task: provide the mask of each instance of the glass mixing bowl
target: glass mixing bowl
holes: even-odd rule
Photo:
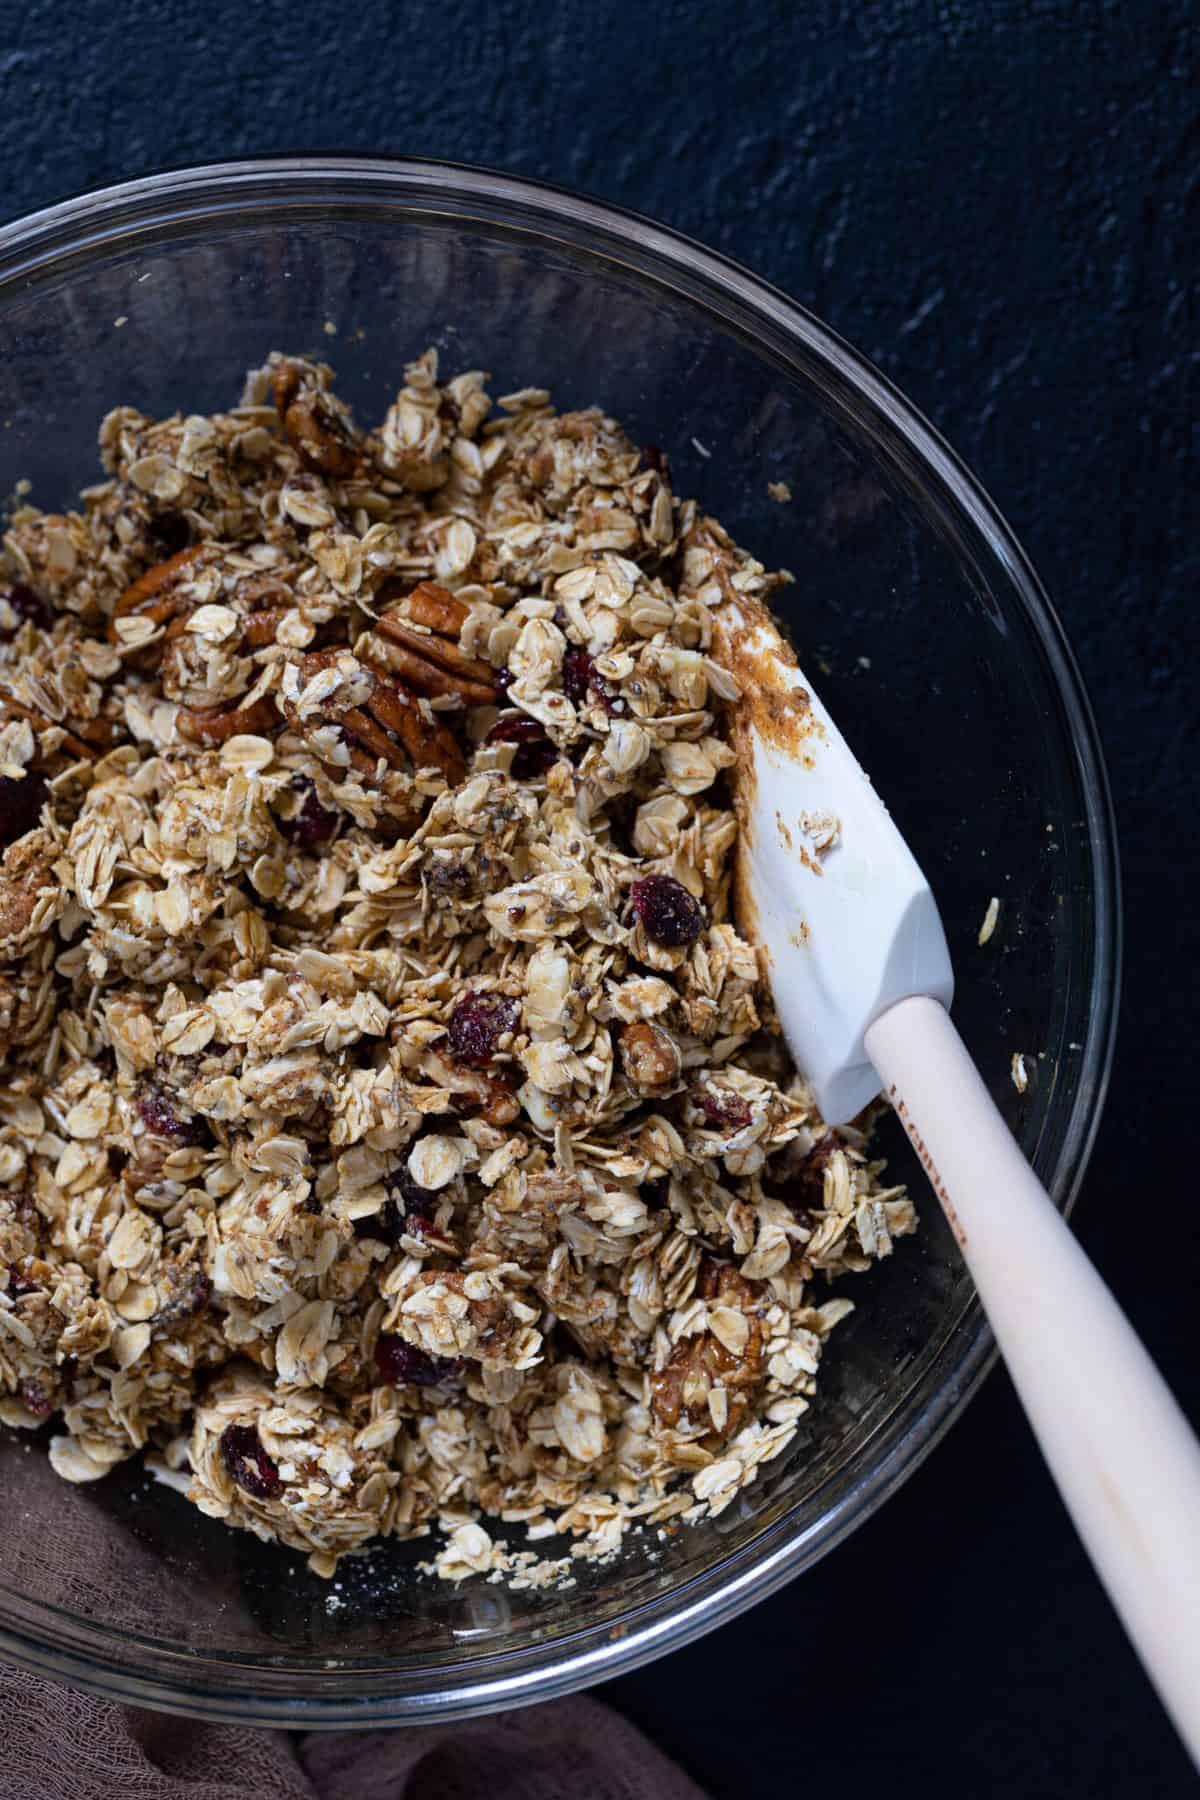
[[[118,402],[158,413],[220,409],[269,349],[314,350],[337,365],[343,394],[380,417],[409,355],[434,342],[449,367],[490,369],[495,390],[545,384],[564,407],[598,403],[670,455],[678,493],[694,494],[767,564],[795,572],[782,604],[805,663],[918,855],[939,898],[958,972],[957,1021],[1004,1114],[1059,1206],[1071,1204],[1092,1142],[1109,1068],[1117,990],[1118,892],[1110,805],[1092,718],[1068,647],[1025,556],[982,490],[924,421],[877,372],[802,309],[729,262],[635,216],[532,183],[434,163],[330,159],[233,164],[160,175],[67,202],[0,230],[0,493],[28,478],[38,504],[60,507],[96,476],[95,425]],[[292,1727],[379,1725],[538,1701],[622,1672],[713,1627],[779,1586],[836,1545],[914,1469],[978,1384],[991,1358],[991,1337],[949,1233],[897,1131],[886,1147],[923,1202],[921,1235],[852,1289],[859,1310],[836,1334],[804,1434],[718,1519],[667,1537],[633,1536],[610,1565],[581,1564],[573,1591],[516,1593],[474,1581],[455,1588],[416,1574],[427,1547],[387,1544],[342,1566],[336,1588],[309,1575],[300,1557],[209,1521],[130,1463],[93,1488],[62,1485],[28,1436],[0,1442],[0,1655],[123,1700],[201,1715]],[[999,931],[984,949],[975,940],[991,895],[1002,898]],[[1031,1082],[1019,1096],[1009,1075],[1013,1052],[1024,1052]],[[789,484],[791,504],[772,502],[768,481]]]

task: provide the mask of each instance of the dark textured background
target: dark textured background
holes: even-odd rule
[[[1172,1172],[1196,1147],[1192,1005],[1196,962],[1196,243],[1200,140],[1195,23],[1188,0],[853,0],[844,4],[529,4],[229,4],[73,5],[0,6],[0,212],[12,216],[70,192],[166,164],[266,151],[336,149],[452,156],[576,185],[651,214],[740,259],[805,302],[867,353],[929,414],[982,477],[1024,540],[1068,626],[1099,714],[1118,802],[1127,886],[1128,977],[1115,1091],[1077,1217],[1078,1230],[1196,1418],[1196,1177]],[[1180,1796],[1193,1790],[1186,1765],[1075,1541],[1001,1373],[898,1498],[813,1573],[730,1628],[606,1691],[718,1796],[915,1791],[985,1796]]]

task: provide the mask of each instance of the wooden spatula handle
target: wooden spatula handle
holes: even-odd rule
[[[868,1029],[865,1045],[945,1208],[1028,1416],[1074,1522],[1144,1664],[1194,1759],[1200,1764],[1200,1444],[1137,1336],[1021,1154],[942,1005],[932,999],[912,998],[893,1006]]]

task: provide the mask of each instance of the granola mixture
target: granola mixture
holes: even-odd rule
[[[381,1533],[434,1539],[438,1573],[505,1572],[526,1583],[571,1566],[508,1550],[487,1524],[572,1535],[577,1556],[612,1552],[628,1525],[718,1512],[796,1433],[829,1331],[851,1308],[829,1280],[865,1268],[916,1222],[903,1190],[884,1187],[858,1130],[827,1131],[784,1051],[756,954],[729,915],[737,823],[727,728],[738,684],[711,656],[714,617],[732,594],[766,597],[779,582],[671,487],[667,459],[595,409],[559,415],[536,388],[491,403],[479,372],[441,383],[434,352],[417,359],[378,430],[359,428],[320,364],[273,355],[230,413],[154,420],[121,406],[100,427],[105,480],[62,516],[22,506],[10,521],[0,601],[0,1420],[27,1429],[59,1416],[48,1454],[63,1479],[88,1483],[138,1452],[205,1513],[307,1552],[318,1574]]]

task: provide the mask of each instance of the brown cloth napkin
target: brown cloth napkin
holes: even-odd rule
[[[1,1800],[204,1800],[704,1800],[699,1788],[636,1729],[600,1703],[580,1697],[480,1720],[385,1731],[291,1734],[201,1723],[113,1704],[64,1688],[20,1670],[0,1664],[0,1716],[4,1747],[0,1756]]]

